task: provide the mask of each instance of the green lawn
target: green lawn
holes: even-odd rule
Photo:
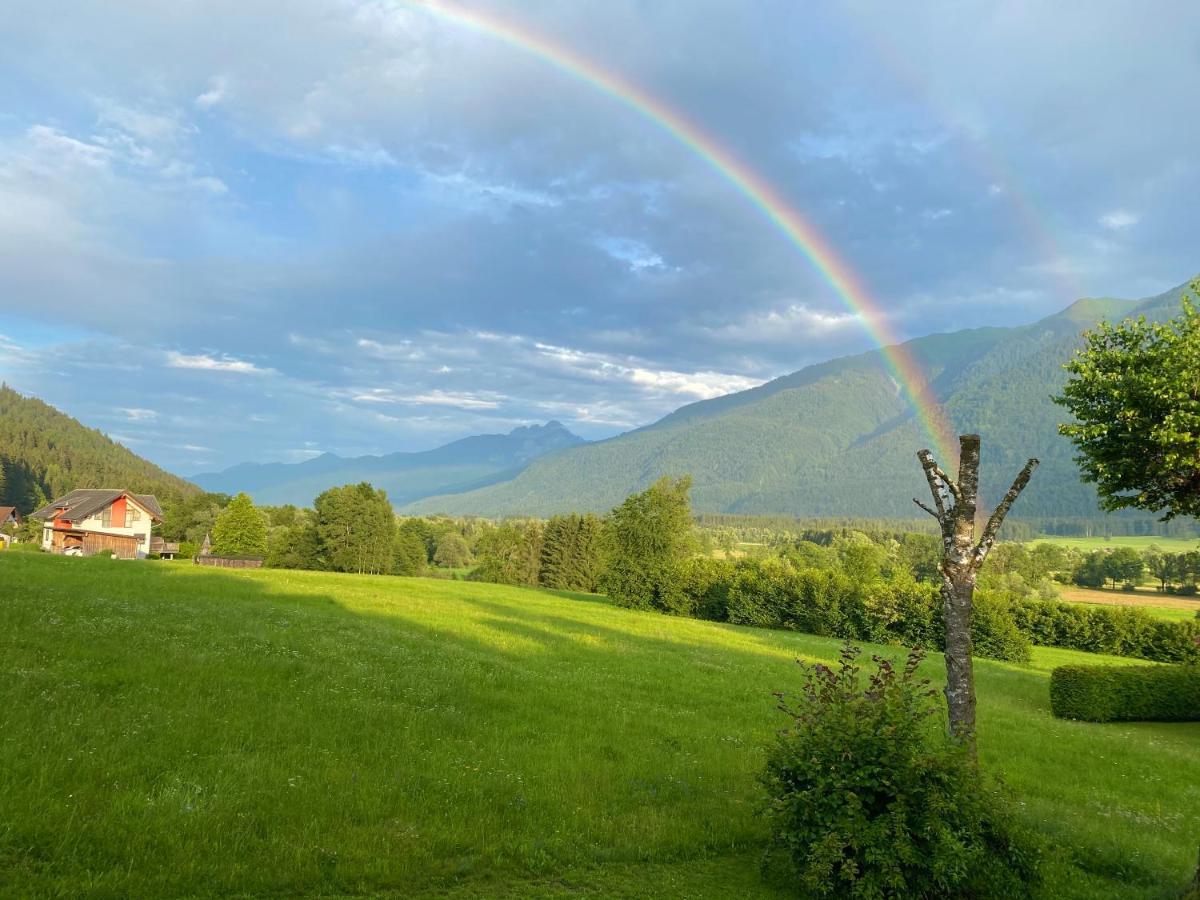
[[[234,572],[150,563],[7,554],[0,558],[5,594],[0,609],[0,896],[425,895],[455,897],[772,896],[756,876],[763,838],[756,781],[765,740],[782,724],[770,692],[796,683],[793,657],[833,660],[837,641],[617,610],[598,598],[452,581],[279,572]],[[1032,667],[984,662],[978,666],[981,760],[1015,789],[1025,814],[1057,847],[1046,897],[1173,897],[1191,875],[1200,833],[1200,725],[1095,725],[1055,721],[1048,713],[1047,678],[1054,664],[1098,658],[1060,650],[1041,650]]]
[[[1142,536],[1083,537],[1039,536],[1033,543],[1048,543],[1083,551],[1090,551],[1123,547],[1132,547],[1141,551],[1155,545],[1164,551],[1174,553],[1192,551],[1200,549],[1200,538],[1181,538]]]

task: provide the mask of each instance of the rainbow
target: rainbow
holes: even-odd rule
[[[446,21],[489,36],[537,58],[582,83],[606,95],[659,127],[706,163],[739,192],[809,261],[876,343],[900,388],[906,393],[921,427],[927,434],[944,466],[958,458],[952,428],[923,371],[890,327],[887,316],[867,290],[863,282],[810,221],[790,205],[782,194],[713,136],[683,114],[639,86],[576,51],[526,27],[443,0],[399,0],[404,3]]]

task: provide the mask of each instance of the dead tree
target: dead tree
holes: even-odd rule
[[[998,530],[1010,508],[1028,482],[1039,460],[1029,460],[987,522],[979,541],[975,542],[980,450],[980,436],[961,435],[960,440],[960,458],[958,480],[954,481],[940,468],[928,449],[920,450],[917,454],[929,484],[934,504],[933,509],[914,497],[914,502],[939,521],[943,548],[940,566],[945,630],[946,694],[951,732],[967,743],[973,754],[975,743],[975,697],[970,626],[974,591],[978,572],[995,542]]]

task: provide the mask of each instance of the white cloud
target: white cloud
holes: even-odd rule
[[[140,422],[155,421],[158,417],[158,413],[154,410],[132,407],[118,408],[118,412],[122,413],[129,421]]]
[[[537,342],[534,347],[544,358],[555,361],[576,374],[600,381],[621,381],[644,389],[653,394],[666,394],[701,399],[708,399],[760,385],[762,380],[739,375],[709,371],[683,372],[666,369],[656,369],[633,360],[623,360],[600,353],[579,350]]]
[[[271,373],[273,369],[261,368],[252,363],[227,356],[217,357],[205,354],[191,355],[169,350],[166,354],[167,365],[172,368],[244,374],[261,375]]]
[[[29,128],[26,134],[35,151],[53,155],[67,162],[95,169],[106,168],[112,157],[112,152],[107,148],[98,144],[81,141],[65,134],[52,126],[40,124]]]
[[[860,320],[859,314],[847,312],[828,313],[812,309],[803,304],[793,303],[777,309],[749,314],[739,321],[716,327],[701,329],[708,334],[723,341],[751,344],[774,344],[795,342],[816,337],[824,337],[837,332],[857,330]]]
[[[225,100],[228,92],[228,80],[221,76],[216,76],[210,79],[209,88],[195,98],[194,104],[201,109],[211,109]]]
[[[400,394],[381,387],[353,393],[351,399],[358,402],[388,404],[447,406],[467,410],[485,410],[498,409],[507,398],[504,395],[492,392],[458,392],[436,389],[415,394]]]
[[[1117,231],[1126,229],[1136,224],[1140,221],[1140,215],[1124,210],[1115,210],[1100,216],[1099,223],[1103,226],[1111,230]]]

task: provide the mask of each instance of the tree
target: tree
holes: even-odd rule
[[[951,731],[968,745],[973,753],[975,744],[975,700],[971,639],[971,626],[974,591],[978,573],[996,540],[997,533],[1012,505],[1025,487],[1038,463],[1037,458],[1029,460],[987,522],[979,542],[975,542],[975,518],[977,513],[980,448],[980,435],[969,434],[960,436],[959,478],[955,482],[939,467],[928,448],[917,453],[929,485],[935,509],[914,498],[914,502],[939,521],[942,540],[942,556],[940,567],[945,628],[946,695]]]
[[[1135,586],[1140,582],[1144,569],[1144,563],[1142,557],[1135,549],[1128,547],[1119,547],[1105,555],[1104,566],[1103,570],[1106,577],[1111,580],[1115,589],[1118,582]]]
[[[265,565],[275,568],[302,569],[319,569],[323,567],[319,537],[315,525],[311,522],[297,520],[294,524],[285,525],[272,529],[269,538],[269,550]]]
[[[534,586],[538,584],[538,576],[542,549],[543,531],[541,523],[535,520],[506,522],[483,533],[478,540],[476,548],[479,565],[471,577],[477,580],[496,583]]]
[[[1076,421],[1058,426],[1060,433],[1073,440],[1084,480],[1096,484],[1102,507],[1109,511],[1132,507],[1163,513],[1163,521],[1181,515],[1200,515],[1200,314],[1185,294],[1180,317],[1164,323],[1149,323],[1142,317],[1114,326],[1104,322],[1085,335],[1086,343],[1065,367],[1071,376],[1056,402],[1068,409]],[[1200,290],[1200,282],[1192,283],[1193,292]]]
[[[251,497],[243,492],[235,496],[215,521],[212,531],[212,551],[216,556],[239,557],[265,557],[268,549],[266,517],[255,507]]]
[[[336,571],[377,574],[391,571],[394,563],[395,516],[385,491],[376,489],[367,482],[327,489],[315,499],[316,527],[322,555],[328,568]]]
[[[415,519],[406,519],[396,529],[393,551],[393,573],[399,575],[413,576],[423,573],[427,563],[427,550],[425,540],[425,524],[423,520]]]
[[[601,589],[617,602],[629,607],[652,608],[670,612],[686,611],[687,601],[682,589],[684,566],[693,554],[692,526],[689,495],[692,478],[685,476],[675,480],[665,476],[643,492],[632,495],[611,513],[605,530],[606,566],[601,579]]]
[[[460,568],[469,565],[471,561],[470,549],[464,537],[456,531],[448,531],[439,536],[433,560],[436,565],[447,568]]]
[[[539,583],[546,587],[564,590],[595,591],[600,573],[601,559],[600,539],[602,528],[601,520],[593,514],[571,514],[553,517],[546,523],[540,562]]]
[[[1165,593],[1169,584],[1173,581],[1177,566],[1175,554],[1162,552],[1158,547],[1152,546],[1147,551],[1145,557],[1146,566],[1151,575],[1159,582],[1159,591]]]

